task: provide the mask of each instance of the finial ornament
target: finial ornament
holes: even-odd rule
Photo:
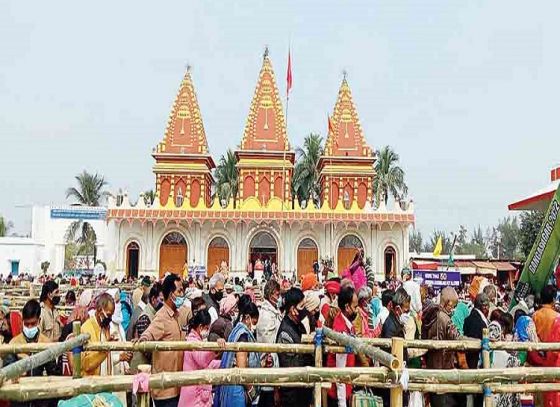
[[[265,45],[265,49],[263,55],[263,59],[268,57],[269,54],[269,50],[268,45]]]
[[[347,74],[348,74],[346,69],[343,69],[342,73],[343,75],[343,79],[345,82],[347,78]]]
[[[189,64],[187,64],[186,67],[187,72],[190,73],[192,66]]]

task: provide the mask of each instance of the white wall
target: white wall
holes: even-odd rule
[[[19,273],[29,273],[36,274],[38,269],[40,270],[42,247],[34,242],[31,238],[7,237],[0,237],[0,275],[5,277],[11,273],[12,261],[19,261]]]

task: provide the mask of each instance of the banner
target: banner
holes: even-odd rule
[[[461,280],[461,276],[460,272],[456,271],[447,271],[425,270],[414,270],[414,280],[420,284],[431,286],[437,290],[450,286],[451,287],[459,287]]]
[[[541,228],[529,255],[526,260],[524,267],[520,276],[510,308],[514,306],[516,302],[516,298],[521,299],[532,293],[536,294],[541,292],[543,288],[548,282],[553,272],[558,266],[560,254],[560,186],[554,195],[542,224]]]

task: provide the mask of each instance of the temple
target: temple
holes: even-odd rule
[[[180,85],[162,140],[153,151],[156,198],[152,205],[146,205],[142,199],[132,206],[127,195],[110,201],[107,216],[110,235],[115,236],[113,259],[107,269],[132,275],[161,275],[167,272],[185,273],[189,269],[203,270],[209,276],[226,263],[231,272],[242,275],[249,270],[257,269],[267,262],[276,266],[280,274],[299,276],[310,271],[315,261],[330,261],[339,272],[350,263],[358,248],[363,248],[378,278],[394,275],[408,262],[408,232],[415,219],[412,202],[396,202],[391,210],[382,203],[377,209],[373,207],[374,151],[366,142],[346,74],[342,81],[329,123],[324,153],[319,162],[321,196],[318,203],[311,200],[301,204],[292,195],[291,185],[296,155],[290,144],[282,102],[280,97],[270,56],[265,51],[240,144],[235,152],[239,181],[239,197],[224,201],[212,196],[214,161],[209,153],[208,144],[192,78],[188,69]]]

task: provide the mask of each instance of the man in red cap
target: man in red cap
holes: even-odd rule
[[[326,295],[323,297],[321,306],[320,308],[322,323],[329,327],[332,327],[332,322],[339,310],[338,307],[338,303],[337,299],[340,292],[341,288],[340,282],[333,280],[328,280],[324,286]]]

